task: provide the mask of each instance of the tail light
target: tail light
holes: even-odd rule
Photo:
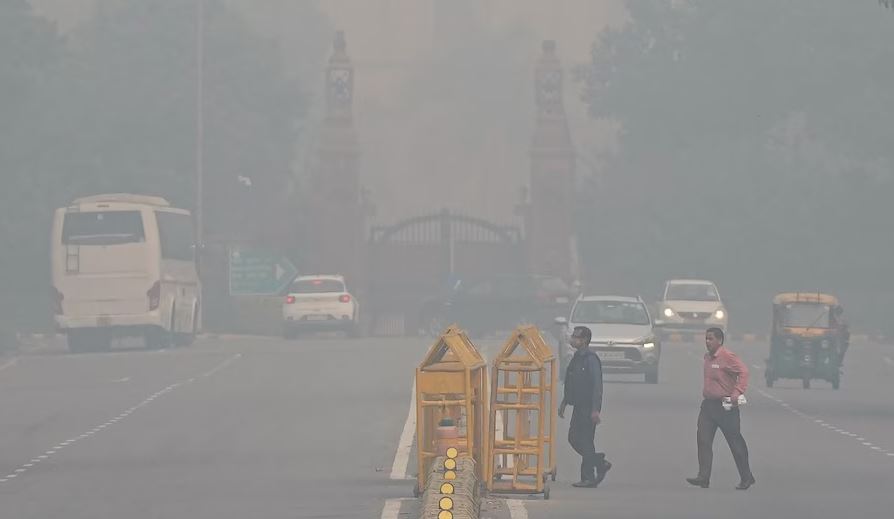
[[[63,307],[64,295],[57,289],[53,286],[54,298],[54,310],[56,315],[63,315]]]
[[[157,281],[150,289],[147,293],[148,301],[149,299],[149,311],[157,310],[160,305],[161,287],[160,281]]]
[[[351,300],[351,296],[347,294],[346,294],[339,296],[339,301],[342,303],[349,303]]]
[[[288,295],[286,298],[286,304],[295,304],[296,300],[296,297],[292,295]]]

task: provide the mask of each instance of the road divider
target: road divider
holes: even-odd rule
[[[480,512],[480,481],[478,477],[479,471],[474,459],[468,456],[460,456],[459,450],[453,446],[446,450],[445,455],[436,457],[430,472],[426,478],[426,486],[422,495],[421,514],[421,519],[478,519]]]

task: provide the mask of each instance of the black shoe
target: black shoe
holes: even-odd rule
[[[605,478],[607,473],[612,467],[612,463],[608,461],[604,461],[599,471],[597,471],[595,482],[598,486]]]
[[[708,480],[697,477],[695,478],[686,478],[686,480],[689,484],[703,488],[709,488],[709,482]]]
[[[596,488],[599,484],[594,480],[582,480],[572,484],[573,487],[580,488]]]
[[[737,491],[738,490],[747,490],[753,485],[757,482],[756,481],[754,477],[751,477],[751,478],[741,481],[738,486],[736,486]]]

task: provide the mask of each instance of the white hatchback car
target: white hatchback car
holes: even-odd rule
[[[283,334],[285,338],[294,339],[302,332],[337,330],[345,331],[352,336],[358,336],[360,331],[359,316],[359,304],[354,296],[348,291],[343,276],[337,275],[315,275],[313,276],[300,276],[293,281],[283,304]]]
[[[659,316],[655,324],[664,334],[681,333],[701,335],[710,327],[718,327],[725,331],[727,330],[729,317],[716,285],[712,281],[689,279],[668,280],[665,287],[663,299],[658,303],[659,309]]]

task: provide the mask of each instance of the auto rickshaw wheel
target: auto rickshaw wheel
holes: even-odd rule
[[[766,382],[766,387],[768,388],[772,388],[774,384],[775,380],[769,376],[765,378]]]
[[[838,390],[840,387],[840,379],[837,379],[836,377],[836,379],[832,381],[832,386],[834,390]]]

